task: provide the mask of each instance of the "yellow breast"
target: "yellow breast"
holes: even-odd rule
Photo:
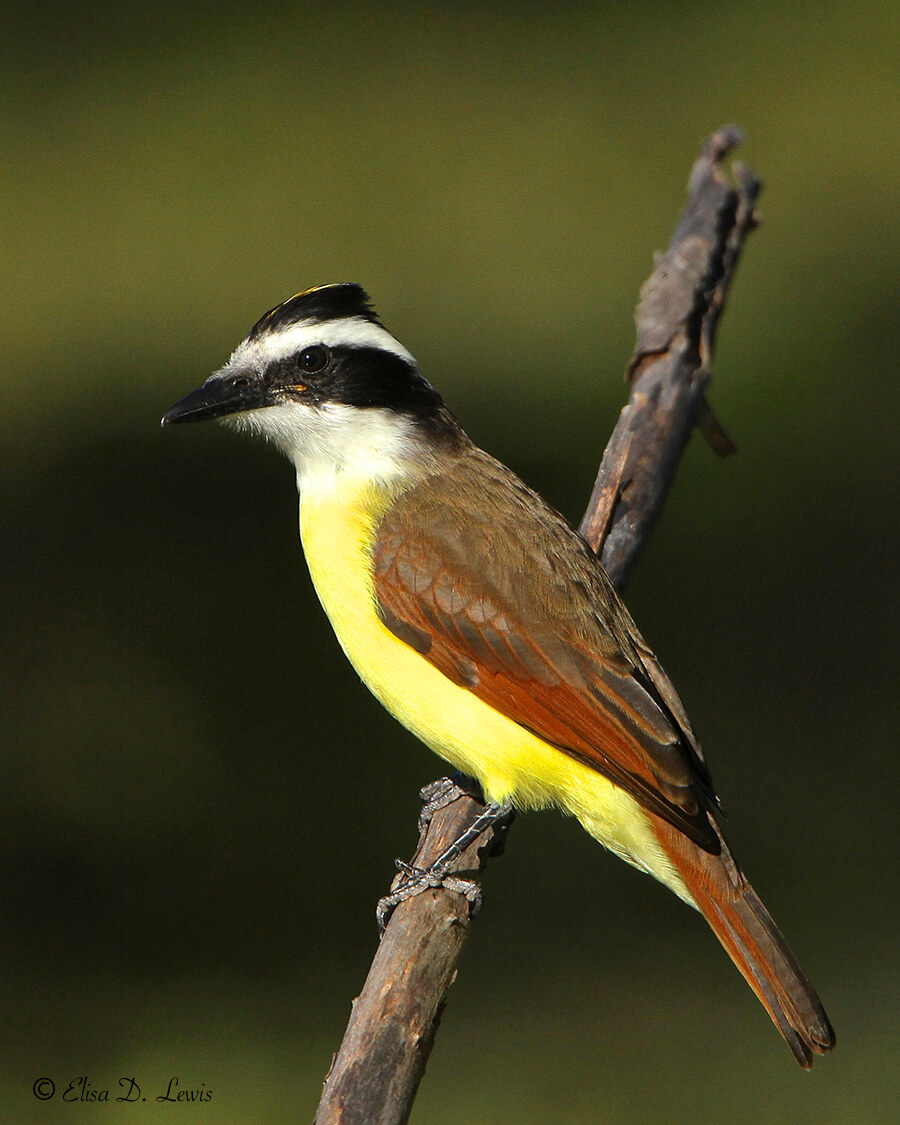
[[[633,799],[593,770],[546,743],[483,702],[470,691],[451,682],[426,659],[391,633],[377,614],[371,554],[377,523],[391,501],[391,494],[366,481],[354,485],[344,479],[338,487],[305,488],[300,503],[300,532],[313,583],[342,648],[365,684],[392,715],[442,758],[479,781],[489,801],[511,800],[519,807],[538,807],[554,804],[577,817],[594,837],[630,863],[656,876],[689,902],[690,896],[657,842],[644,811]]]

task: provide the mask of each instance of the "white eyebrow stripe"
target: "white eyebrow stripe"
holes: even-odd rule
[[[417,366],[414,356],[383,327],[361,317],[325,321],[305,320],[272,333],[265,333],[256,339],[243,341],[232,355],[229,364],[248,363],[263,369],[271,363],[291,357],[306,347],[319,344],[329,347],[372,347],[395,355],[412,365]]]

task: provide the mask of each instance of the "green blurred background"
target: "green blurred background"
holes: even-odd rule
[[[838,1031],[839,1049],[805,1076],[701,921],[664,890],[606,855],[573,824],[547,812],[519,818],[506,855],[488,871],[486,907],[470,940],[413,1116],[413,1122],[879,1123],[897,1120],[896,684],[896,299],[898,271],[897,5],[886,3],[631,3],[594,4],[106,5],[6,7],[2,52],[3,443],[2,448],[3,700],[2,1121],[290,1122],[308,1119],[375,945],[374,904],[414,842],[418,790],[441,766],[387,718],[354,679],[316,605],[297,543],[293,472],[274,452],[210,426],[159,431],[160,413],[220,364],[263,310],[312,283],[359,279],[472,433],[577,521],[622,399],[636,293],[679,213],[689,165],[704,134],[733,119],[749,136],[743,155],[765,179],[762,228],[751,240],[722,330],[711,399],[741,451],[724,463],[694,439],[668,507],[629,591],[631,609],[684,696],[712,763],[737,852],[821,992]],[[97,1091],[133,1074],[148,1100],[140,1106],[60,1105],[61,1090],[80,1075]],[[189,1108],[154,1102],[173,1078],[214,1098]],[[44,1075],[58,1083],[56,1099],[37,1102],[31,1084]]]

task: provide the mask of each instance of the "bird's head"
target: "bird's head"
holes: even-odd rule
[[[423,377],[413,356],[382,326],[364,290],[358,284],[344,283],[312,287],[265,313],[234,352],[226,364],[163,415],[162,424],[220,419],[273,440],[295,463],[301,476],[312,467],[361,471],[383,475],[421,457],[424,451],[459,441],[460,430],[439,395]]]

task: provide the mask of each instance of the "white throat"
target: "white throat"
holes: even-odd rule
[[[366,484],[386,486],[420,474],[422,469],[423,450],[411,420],[385,408],[362,408],[339,403],[330,403],[317,407],[299,403],[283,404],[229,416],[222,420],[238,429],[258,434],[271,441],[290,458],[296,469],[298,491],[303,495],[306,491]]]

